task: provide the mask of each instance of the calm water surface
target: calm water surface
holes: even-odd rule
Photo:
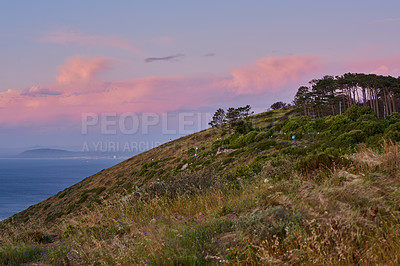
[[[116,164],[122,161],[122,159],[0,159],[0,221],[31,206],[82,180],[87,177]]]

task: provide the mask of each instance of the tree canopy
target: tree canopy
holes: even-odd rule
[[[385,117],[399,111],[400,85],[400,79],[389,76],[384,76],[373,74],[351,73],[347,73],[340,76],[325,76],[320,79],[314,79],[309,82],[309,86],[303,86],[299,88],[294,98],[294,104],[302,108],[305,115],[317,117],[340,114],[352,106],[368,106],[374,110],[375,114],[379,117]]]

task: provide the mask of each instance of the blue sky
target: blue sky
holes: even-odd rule
[[[6,150],[15,147],[22,149],[36,146],[78,146],[93,136],[81,136],[81,114],[90,112],[100,115],[105,112],[126,113],[178,113],[184,111],[212,113],[216,108],[251,104],[256,111],[264,111],[276,100],[291,101],[298,87],[325,74],[342,74],[349,71],[373,73],[398,76],[400,71],[399,58],[400,1],[198,1],[154,1],[150,2],[128,1],[2,1],[0,5],[0,58],[1,62],[0,81],[0,135],[4,141],[0,143],[0,149]],[[150,137],[135,135],[135,139],[153,139],[168,140],[170,136],[164,136],[155,126]],[[128,138],[117,134],[113,137],[117,141]],[[101,139],[101,132],[97,132],[95,137]],[[178,120],[171,124],[178,126]]]

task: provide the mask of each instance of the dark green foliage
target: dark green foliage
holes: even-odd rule
[[[380,121],[374,121],[375,119],[374,120],[364,121],[359,122],[359,124],[358,128],[364,132],[367,136],[372,136],[378,134],[383,133],[384,129],[384,123]]]
[[[227,155],[230,157],[234,157],[238,155],[243,153],[245,150],[243,149],[239,149],[237,150],[236,150],[232,152],[231,152]]]
[[[106,188],[104,187],[98,187],[95,192],[96,195],[98,195],[102,193]]]
[[[344,115],[338,115],[336,116],[332,116],[326,117],[326,123],[328,123],[330,124],[329,129],[334,132],[336,132],[338,131],[346,125],[350,124],[352,121],[351,119]]]
[[[357,121],[361,116],[366,115],[374,115],[374,111],[372,108],[368,107],[362,107],[352,106],[352,107],[346,110],[345,114],[349,119],[353,121]]]
[[[80,204],[86,201],[88,197],[88,194],[83,194],[79,200],[78,201],[79,205]]]
[[[378,119],[376,115],[377,114],[363,114],[365,115],[361,115],[357,120],[358,121],[377,121]]]
[[[69,213],[75,208],[75,204],[69,204],[67,208],[67,213]]]
[[[266,140],[258,143],[255,147],[256,149],[261,150],[267,150],[273,148],[276,144],[277,146],[277,142],[275,140],[271,139],[270,140]]]
[[[289,104],[287,104],[281,101],[279,101],[274,103],[269,107],[273,110],[275,110],[283,108],[287,106],[289,106]]]
[[[258,133],[257,131],[252,131],[248,133],[247,133],[244,138],[244,140],[246,144],[247,145],[248,145],[254,142],[255,141],[255,137],[259,134]]]
[[[340,147],[347,148],[352,147],[356,144],[364,141],[366,137],[366,134],[361,130],[350,130],[352,131],[343,134],[337,137],[335,141],[335,145],[338,147]]]
[[[269,139],[267,138],[271,137],[272,133],[271,135],[270,132],[260,132],[255,136],[254,141],[255,142],[259,142],[265,139]]]
[[[393,115],[386,116],[385,120],[388,125],[394,124],[398,122],[400,122],[400,113],[396,113],[398,112],[391,114]]]
[[[232,121],[231,123],[231,126],[235,133],[245,134],[253,130],[252,125],[251,123],[244,120],[240,120],[236,121]]]
[[[209,125],[213,127],[216,127],[225,123],[226,121],[226,115],[224,110],[220,108],[214,113],[214,114],[213,118],[211,122],[209,122]]]
[[[285,120],[283,127],[281,129],[282,132],[287,133],[296,131],[299,128],[303,125],[304,125],[304,117],[300,118],[294,118]]]
[[[240,148],[246,146],[245,137],[244,135],[240,135],[237,137],[233,138],[230,142],[229,148],[235,149]]]
[[[385,138],[390,139],[393,141],[400,141],[400,122],[398,122],[391,124],[385,131]],[[392,121],[395,119],[391,119]]]

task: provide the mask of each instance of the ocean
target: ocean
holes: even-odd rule
[[[86,178],[104,169],[112,166],[122,161],[122,159],[0,159],[0,220],[3,220],[29,207]]]

